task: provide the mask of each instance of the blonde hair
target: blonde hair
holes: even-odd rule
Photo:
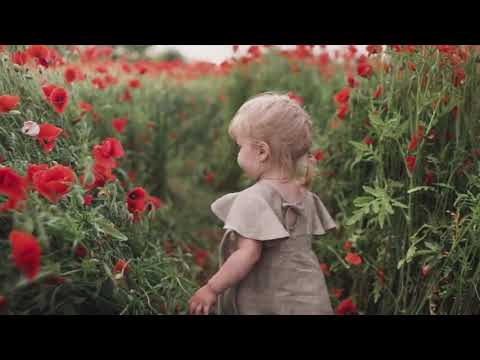
[[[312,144],[312,133],[313,123],[308,113],[296,102],[286,95],[270,92],[266,92],[255,96],[246,101],[239,109],[229,125],[228,132],[232,139],[240,133],[256,141],[263,141],[268,144],[271,150],[271,159],[270,166],[279,168],[282,174],[286,175],[289,179],[296,179],[301,186],[310,187],[316,174],[316,166],[310,151]]]

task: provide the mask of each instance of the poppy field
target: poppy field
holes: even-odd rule
[[[319,169],[311,190],[319,194],[339,228],[315,240],[314,245],[337,315],[360,314],[480,314],[480,243],[478,239],[480,223],[480,98],[480,47],[469,45],[368,45],[364,54],[352,45],[331,52],[326,45],[299,45],[287,50],[270,45],[254,45],[244,54],[233,44],[231,57],[220,64],[136,57],[109,46],[0,45],[0,314],[186,314],[190,296],[215,272],[218,262],[217,246],[223,234],[222,223],[210,211],[210,203],[225,193],[239,191],[252,184],[238,167],[236,145],[227,135],[227,126],[240,105],[253,95],[270,90],[287,93],[310,113],[315,125],[314,156]]]

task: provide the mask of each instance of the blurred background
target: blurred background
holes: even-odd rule
[[[217,63],[220,63],[233,55],[232,45],[122,45],[132,50],[132,49],[142,52],[144,51],[146,56],[155,58],[158,57],[181,57],[188,61],[205,61]],[[248,48],[252,45],[239,45],[238,55],[246,55]],[[330,51],[340,50],[348,45],[327,45],[327,49]],[[276,45],[284,49],[293,49],[297,45]],[[366,45],[356,45],[359,52],[364,52]]]

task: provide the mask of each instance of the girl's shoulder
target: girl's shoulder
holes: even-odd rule
[[[288,237],[289,233],[282,224],[281,220],[281,213],[275,203],[275,199],[259,183],[257,183],[239,192],[229,193],[222,196],[213,202],[210,207],[212,211],[224,224],[224,229],[232,229],[245,237],[261,240],[265,240]]]
[[[255,205],[263,208],[267,206],[273,210],[275,207],[275,203],[274,194],[266,188],[260,183],[258,182],[238,192],[228,193],[220,197],[211,204],[211,209],[215,215],[217,215],[224,222],[227,214],[229,214],[233,205],[246,205],[241,207],[243,208],[247,205],[253,206]]]
[[[295,207],[305,218],[305,232],[315,235],[323,235],[329,230],[337,227],[329,212],[318,195],[306,189],[304,198],[298,203],[288,203],[277,190],[264,183],[259,182],[239,192],[225,194],[212,203],[211,210],[224,224],[224,229],[234,229],[243,236],[260,240],[267,240],[290,236],[285,225],[285,210],[289,207]]]

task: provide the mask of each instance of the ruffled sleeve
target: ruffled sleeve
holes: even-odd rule
[[[247,238],[263,241],[289,237],[290,235],[266,200],[261,197],[254,194],[241,192],[237,193],[231,193],[223,196],[212,203],[211,210],[218,218],[224,222],[224,229],[230,229]]]
[[[317,194],[313,193],[314,208],[314,212],[312,218],[312,233],[315,235],[323,235],[328,231],[337,227],[334,221],[323,203]]]

